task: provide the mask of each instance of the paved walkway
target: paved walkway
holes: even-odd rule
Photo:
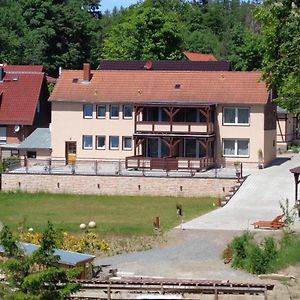
[[[289,169],[300,165],[300,154],[287,157],[281,157],[270,167],[263,170],[256,170],[249,176],[242,186],[226,206],[218,209],[208,214],[183,224],[183,230],[178,229],[171,232],[171,239],[172,243],[162,248],[147,251],[97,259],[95,264],[108,265],[112,268],[117,268],[119,272],[132,275],[147,276],[157,276],[175,278],[218,279],[224,280],[252,282],[257,281],[257,277],[231,268],[223,263],[222,253],[228,243],[234,235],[239,234],[241,230],[252,228],[251,223],[258,220],[270,220],[282,212],[279,205],[279,201],[284,202],[286,198],[290,199],[291,206],[294,202],[294,181]]]
[[[291,208],[294,204],[294,178],[292,174],[289,170],[300,165],[300,154],[284,156],[277,159],[272,166],[262,170],[258,170],[252,173],[246,180],[241,187],[231,199],[227,205],[208,214],[188,222],[183,225],[183,229],[197,229],[240,230],[253,229],[252,223],[259,220],[271,220],[283,212],[280,208],[280,202],[284,203],[288,197]]]

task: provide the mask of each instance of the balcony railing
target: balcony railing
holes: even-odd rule
[[[138,156],[130,156],[132,157],[127,157],[125,163],[126,169],[158,169],[170,171],[173,170],[193,170],[200,171],[209,169],[215,167],[215,163],[214,158],[210,157],[197,158],[175,157],[158,158]]]
[[[163,133],[186,134],[210,134],[214,133],[214,123],[194,122],[186,123],[188,122],[166,122],[146,121],[136,121],[136,133],[142,132],[147,133]]]

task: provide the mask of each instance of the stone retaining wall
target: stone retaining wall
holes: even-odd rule
[[[2,174],[2,191],[9,191],[45,192],[54,193],[81,194],[114,195],[135,195],[168,196],[199,197],[197,196],[223,196],[231,187],[235,185],[236,179],[194,178],[141,177],[111,176],[92,176],[70,175],[43,175],[21,174],[10,174]]]

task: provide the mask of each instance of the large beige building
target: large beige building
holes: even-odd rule
[[[222,163],[242,162],[254,166],[258,164],[268,165],[276,156],[276,109],[264,82],[260,81],[261,72],[207,71],[196,71],[140,70],[91,70],[89,65],[85,64],[83,70],[64,70],[61,75],[50,98],[52,105],[52,123],[51,127],[52,157],[56,159],[76,160],[93,159],[124,159],[128,168],[175,169],[204,169]]]

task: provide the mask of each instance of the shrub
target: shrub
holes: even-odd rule
[[[255,242],[253,234],[247,232],[242,235],[234,238],[232,242],[229,245],[232,255],[232,267],[242,269],[255,274],[262,274],[267,272],[271,270],[278,256],[278,252],[276,244],[273,237],[269,237],[265,239],[262,245],[259,245]]]

